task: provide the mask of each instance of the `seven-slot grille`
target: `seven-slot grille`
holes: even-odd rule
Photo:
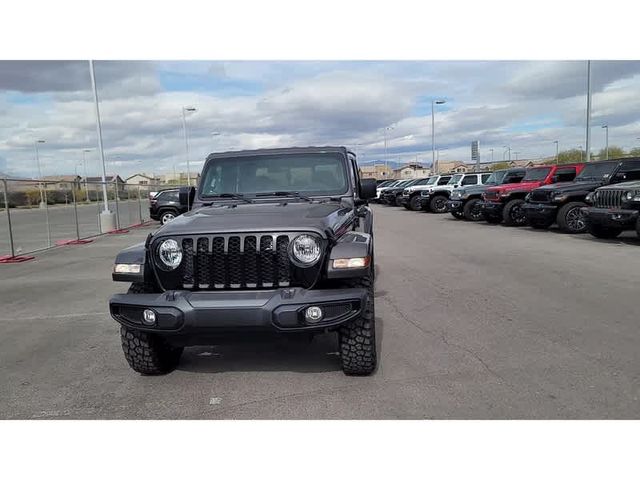
[[[177,239],[183,250],[183,258],[181,266],[174,272],[158,271],[161,281],[165,283],[164,279],[171,278],[176,288],[208,290],[268,288],[295,286],[292,271],[294,267],[289,257],[288,249],[290,241],[299,233],[257,233],[255,234],[243,234],[203,235],[183,237]]]
[[[499,193],[496,191],[486,191],[484,194],[484,199],[492,201],[499,200]]]
[[[622,203],[622,199],[624,192],[623,190],[613,189],[605,189],[599,190],[594,194],[594,206],[600,208],[615,208],[620,207]]]
[[[535,202],[548,202],[550,199],[550,193],[552,192],[541,190],[533,190],[530,197],[530,201]]]

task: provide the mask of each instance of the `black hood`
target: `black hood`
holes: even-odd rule
[[[266,202],[251,204],[244,203],[236,204],[217,204],[207,207],[201,207],[184,214],[157,230],[154,234],[162,236],[219,233],[264,232],[303,231],[313,231],[325,237],[331,237],[337,232],[343,230],[354,218],[353,209],[337,202],[293,202]]]
[[[589,192],[594,190],[605,183],[601,180],[599,181],[593,180],[584,181],[562,182],[553,184],[545,185],[537,188],[536,190],[555,193],[568,193],[584,191]]]
[[[607,186],[607,189],[624,190],[640,190],[640,180],[634,180],[636,181],[631,181],[627,182],[619,183]]]
[[[485,184],[481,185],[476,185],[466,186],[455,190],[459,190],[462,194],[467,195],[479,194],[483,193],[486,189],[490,187],[495,186],[495,184]]]

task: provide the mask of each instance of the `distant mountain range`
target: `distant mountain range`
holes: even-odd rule
[[[407,164],[409,162],[399,162],[390,160],[386,162],[378,160],[379,161],[370,160],[366,161],[362,161],[358,160],[358,165],[362,166],[366,166],[381,165],[386,163],[391,169],[396,169],[401,167]],[[418,162],[424,166],[430,166],[430,163]],[[415,163],[414,161],[410,163]]]

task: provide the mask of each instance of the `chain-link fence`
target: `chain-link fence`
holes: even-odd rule
[[[104,210],[103,182],[70,181],[46,181],[0,178],[0,256],[17,256],[50,248],[74,241],[86,239],[107,233],[100,230],[99,213]],[[150,196],[162,190],[178,188],[180,186],[163,184],[129,185],[120,183],[106,182],[108,209],[116,214],[116,229],[124,229],[143,224],[150,220]]]

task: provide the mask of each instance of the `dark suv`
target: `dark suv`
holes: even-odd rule
[[[158,192],[150,199],[150,204],[149,208],[150,218],[154,220],[159,220],[162,225],[163,225],[173,220],[178,216],[188,211],[188,207],[186,203],[182,204],[179,197],[179,189],[169,189]]]
[[[564,182],[543,186],[532,191],[523,207],[529,223],[532,227],[542,229],[550,227],[553,223],[557,223],[560,229],[565,232],[574,234],[586,232],[587,228],[582,209],[587,206],[586,199],[587,195],[603,185],[617,183],[633,177],[640,178],[640,159],[622,159],[588,163],[573,182]]]
[[[375,370],[377,362],[374,307],[374,278],[373,217],[367,201],[376,195],[375,179],[360,179],[354,154],[343,147],[309,147],[302,148],[258,150],[212,154],[207,157],[192,209],[149,235],[145,242],[123,250],[116,258],[112,280],[131,283],[128,293],[114,295],[110,300],[110,314],[121,326],[121,339],[125,357],[133,370],[145,374],[163,374],[176,367],[185,346],[214,344],[226,337],[243,338],[256,334],[279,336],[309,335],[336,331],[343,372],[349,375],[369,375]],[[187,204],[187,192],[180,192]]]
[[[625,230],[636,230],[639,237],[640,235],[640,182],[640,159],[635,158],[620,169],[613,176],[612,181],[624,182],[613,185],[602,186],[588,195],[586,201],[592,205],[581,210],[585,217],[587,229],[592,235],[598,238],[615,238]]]
[[[513,168],[511,169],[497,170],[490,174],[486,174],[488,178],[485,180],[484,184],[474,185],[462,186],[453,190],[446,204],[448,211],[456,218],[461,219],[463,218],[470,221],[479,221],[483,219],[483,215],[481,206],[482,202],[482,193],[492,186],[519,183],[525,175],[525,168]]]

